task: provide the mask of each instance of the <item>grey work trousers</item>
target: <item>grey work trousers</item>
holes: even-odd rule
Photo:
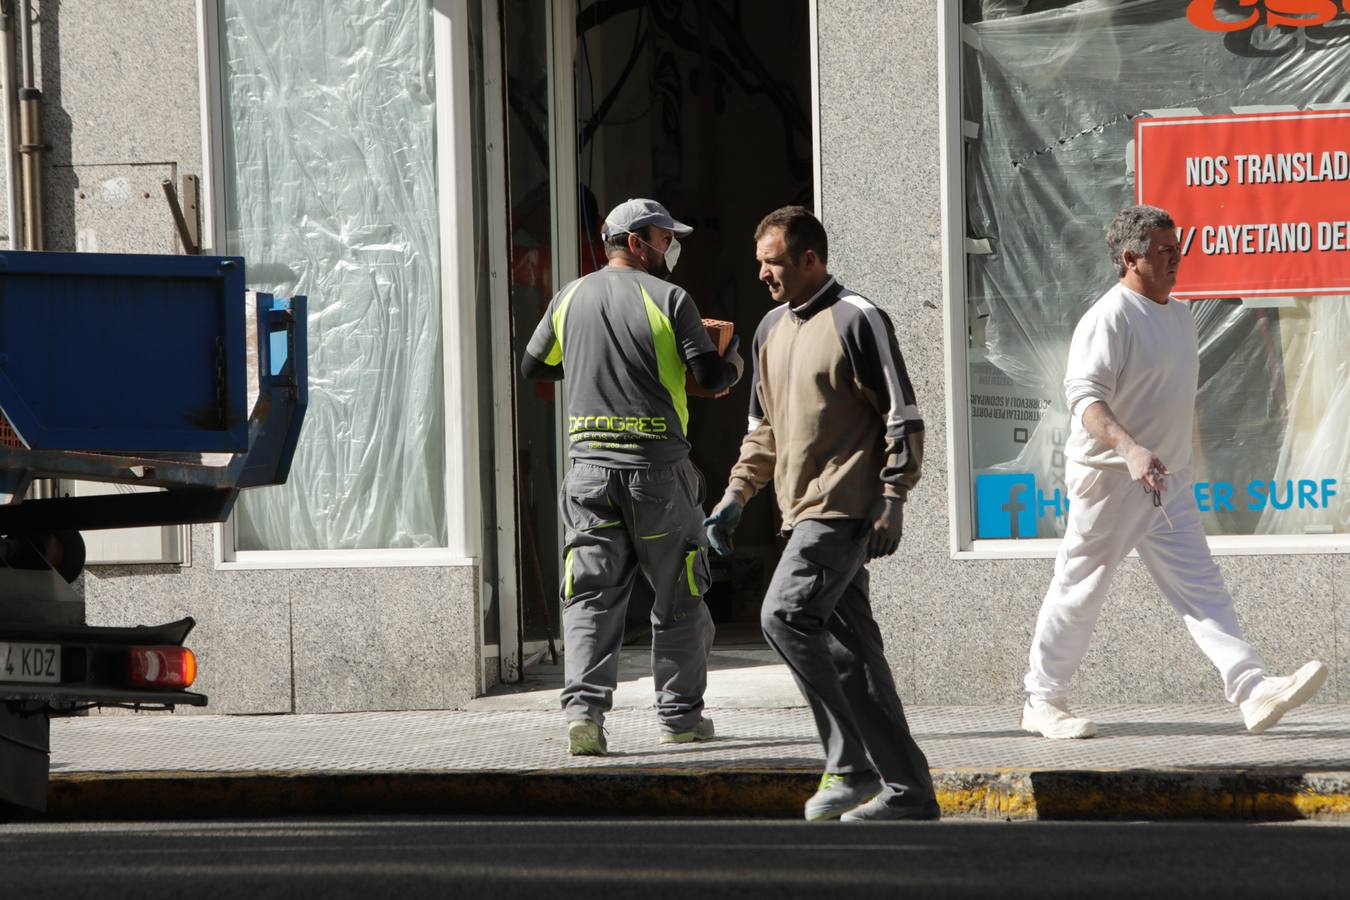
[[[565,660],[561,703],[568,721],[588,718],[600,723],[612,705],[627,607],[637,572],[641,571],[653,588],[651,665],[661,728],[671,732],[690,731],[701,719],[714,626],[703,599],[709,580],[706,540],[702,526],[702,478],[692,464],[686,461],[671,467],[644,469],[613,469],[582,463],[572,465],[560,490],[560,508],[565,529],[565,563],[562,589]]]
[[[854,519],[804,520],[795,525],[769,586],[761,612],[761,622],[766,639],[791,670],[813,714],[826,754],[825,771],[839,773],[877,771],[886,786],[883,792],[888,802],[904,806],[927,804],[935,797],[926,757],[911,736],[870,604],[866,552],[867,522]]]

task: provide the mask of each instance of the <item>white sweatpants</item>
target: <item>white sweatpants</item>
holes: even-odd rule
[[[1226,699],[1231,703],[1242,703],[1265,674],[1263,661],[1242,635],[1232,601],[1208,546],[1188,473],[1173,473],[1162,496],[1163,507],[1154,507],[1152,496],[1123,472],[1089,469],[1069,461],[1066,476],[1072,498],[1067,518],[1067,532],[1057,558],[1055,573],[1041,607],[1030,652],[1030,666],[1024,685],[1031,698],[1049,701],[1062,699],[1086,652],[1090,637],[1117,566],[1135,548],[1163,595],[1180,615],[1193,639],[1222,675]]]

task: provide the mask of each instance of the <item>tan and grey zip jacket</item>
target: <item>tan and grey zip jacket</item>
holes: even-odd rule
[[[831,278],[818,294],[794,310],[785,304],[772,310],[759,325],[753,343],[753,377],[748,430],[727,487],[745,503],[772,479],[785,531],[803,519],[866,518],[882,495],[903,501],[920,476],[924,427],[891,321],[881,309]]]

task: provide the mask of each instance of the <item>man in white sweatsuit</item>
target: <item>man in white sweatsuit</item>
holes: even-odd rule
[[[1290,677],[1267,677],[1261,658],[1243,636],[1230,594],[1210,553],[1192,488],[1192,434],[1199,365],[1195,323],[1189,306],[1170,297],[1182,256],[1174,224],[1167,211],[1138,205],[1120,212],[1107,231],[1107,246],[1121,279],[1082,316],[1072,340],[1064,386],[1073,423],[1066,447],[1066,483],[1071,497],[1066,532],[1032,640],[1022,728],[1049,738],[1087,738],[1097,734],[1094,722],[1071,714],[1065,699],[1068,684],[1081,662],[1115,570],[1134,548],[1162,593],[1182,617],[1193,639],[1221,673],[1228,702],[1239,705],[1248,731],[1259,733],[1274,725],[1284,713],[1309,699],[1324,683],[1328,669],[1319,661],[1308,662]]]

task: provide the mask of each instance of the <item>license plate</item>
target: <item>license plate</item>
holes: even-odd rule
[[[61,647],[57,645],[0,642],[0,681],[36,683],[60,683],[61,663]]]

